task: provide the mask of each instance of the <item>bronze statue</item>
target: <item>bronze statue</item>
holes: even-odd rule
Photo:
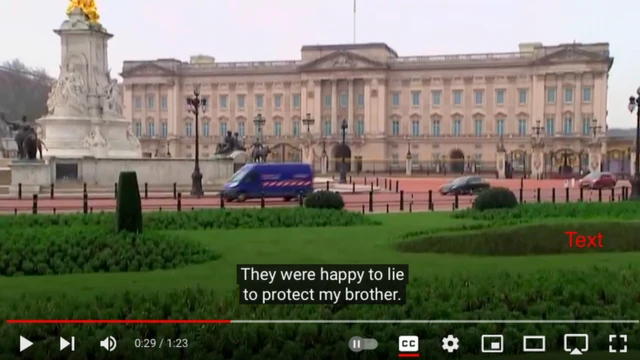
[[[231,131],[227,131],[227,133],[224,139],[224,142],[217,145],[216,151],[215,154],[218,155],[229,155],[234,151],[236,150],[236,141],[233,136]]]
[[[12,130],[16,132],[14,139],[18,149],[18,159],[28,159],[32,160],[37,158],[37,153],[40,149],[40,157],[42,160],[42,155],[41,146],[44,145],[38,138],[36,131],[27,121],[26,116],[23,116],[21,122],[12,122],[5,119],[4,114],[0,114],[0,119],[8,125]]]
[[[268,156],[271,152],[269,146],[268,146],[263,145],[260,141],[258,137],[254,142],[251,146],[252,151],[251,152],[251,157],[255,163],[256,162],[257,162],[261,163],[266,162]]]

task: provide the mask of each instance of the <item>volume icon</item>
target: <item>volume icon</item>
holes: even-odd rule
[[[60,337],[60,351],[64,350],[65,349],[70,346],[71,346],[71,351],[75,351],[75,337],[71,337],[71,341],[70,342],[65,339],[66,338]]]
[[[104,348],[110,352],[115,350],[117,345],[116,339],[114,337],[110,336],[100,342],[100,346]]]

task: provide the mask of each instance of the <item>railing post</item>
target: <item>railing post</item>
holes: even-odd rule
[[[522,186],[519,190],[519,203],[522,204],[523,202],[523,190]]]
[[[261,209],[264,209],[265,207],[265,201],[264,192],[261,193],[260,203]]]
[[[83,213],[86,214],[87,214],[89,210],[88,207],[88,194],[85,192],[83,195]]]
[[[554,188],[552,188],[552,203],[555,203],[556,201],[556,189]]]
[[[144,198],[147,199],[148,199],[148,184],[146,181],[144,184]]]
[[[539,188],[537,188],[536,192],[537,202],[540,203],[541,203],[541,189]]]
[[[399,180],[396,180],[395,185],[395,192],[398,193],[399,191]]]
[[[55,186],[54,183],[51,183],[50,186],[50,199],[54,199],[54,190]]]
[[[433,210],[433,192],[434,191],[430,190],[428,192],[428,210]]]
[[[18,186],[18,199],[22,200],[22,183],[19,183]]]
[[[400,191],[400,211],[404,211],[404,191]]]
[[[118,182],[114,183],[114,198],[116,198],[117,200],[118,192],[118,183],[116,183]]]
[[[32,209],[32,214],[34,214],[34,215],[38,213],[38,196],[37,194],[33,194]]]
[[[83,183],[83,194],[86,194],[87,192],[87,183],[85,183],[87,182]]]
[[[584,201],[584,188],[582,187],[580,187],[579,192],[579,201],[582,202]]]
[[[176,199],[177,197],[177,183],[174,182],[173,185],[173,198]]]
[[[459,195],[456,193],[454,197],[454,209],[458,209],[459,207]]]
[[[373,191],[370,191],[369,194],[369,212],[373,212]]]
[[[565,189],[565,202],[570,202],[570,188],[568,187],[566,188]]]
[[[598,202],[602,202],[602,188],[599,188],[598,191]]]
[[[181,193],[177,193],[177,210],[179,213],[182,209],[182,195]]]
[[[327,181],[326,184],[326,191],[329,191],[330,189],[330,181]]]
[[[225,202],[224,193],[222,192],[220,192],[220,208],[223,209],[225,208]]]

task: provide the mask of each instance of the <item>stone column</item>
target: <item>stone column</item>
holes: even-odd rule
[[[531,179],[541,179],[543,176],[545,166],[544,161],[545,160],[544,153],[544,143],[541,141],[535,141],[532,145],[531,164]]]
[[[349,78],[348,83],[348,111],[347,120],[349,123],[349,127],[354,128],[353,133],[355,133],[354,110],[354,80]]]
[[[412,166],[413,162],[412,159],[412,155],[409,151],[406,156],[406,174],[407,176],[411,176],[412,174]]]
[[[313,116],[316,122],[312,125],[312,133],[322,134],[323,123],[322,114],[322,101],[321,80],[313,80],[314,88],[314,104],[313,108],[314,112]]]
[[[588,148],[589,154],[588,152],[589,161],[588,168],[590,172],[599,172],[601,168],[602,158],[601,149],[601,145],[598,141],[590,143]]]
[[[332,134],[336,132],[339,129],[337,117],[339,103],[337,93],[337,81],[338,80],[334,79],[331,82],[331,114],[332,130]]]

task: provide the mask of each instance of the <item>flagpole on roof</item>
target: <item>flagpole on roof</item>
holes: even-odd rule
[[[356,0],[353,0],[353,42],[355,45],[356,41]]]

